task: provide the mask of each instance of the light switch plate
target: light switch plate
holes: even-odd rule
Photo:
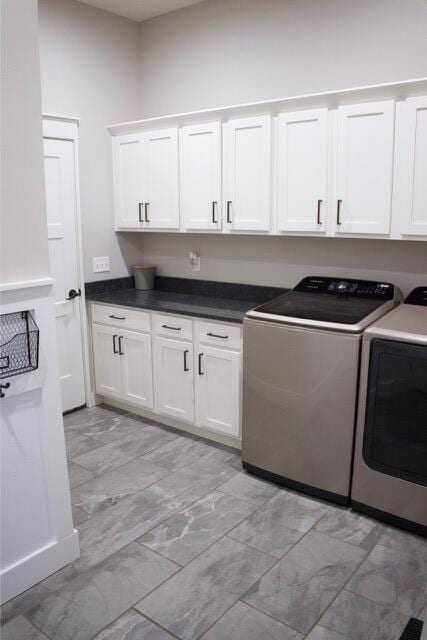
[[[109,257],[107,256],[103,257],[93,257],[93,272],[95,273],[102,272],[106,272],[110,271],[110,268]]]

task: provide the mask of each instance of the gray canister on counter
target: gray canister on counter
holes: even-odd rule
[[[135,288],[139,290],[146,290],[153,289],[154,286],[156,267],[152,265],[136,265],[132,267],[134,271]]]

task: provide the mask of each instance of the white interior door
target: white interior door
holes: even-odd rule
[[[128,401],[136,405],[151,409],[153,408],[153,385],[152,362],[151,335],[127,330],[121,330],[119,338],[119,349],[122,365],[123,395],[123,399]]]
[[[279,230],[319,232],[326,231],[327,159],[328,109],[322,108],[313,110],[279,114],[278,122],[278,161],[277,180],[278,210],[277,221]]]
[[[93,337],[93,347],[95,371],[95,387],[98,394],[121,399],[123,386],[122,381],[121,358],[119,352],[119,340],[120,330],[115,327],[94,324],[92,325]]]
[[[268,231],[270,227],[271,181],[271,116],[259,116],[249,118],[230,120],[227,124],[226,184],[225,221],[226,230]]]
[[[240,353],[222,349],[218,349],[208,346],[200,345],[198,357],[198,369],[196,379],[196,405],[199,425],[234,436],[239,436],[240,430]]]
[[[390,230],[391,211],[394,129],[394,100],[338,107],[338,143],[337,158],[336,223],[335,228],[338,233],[388,234]]]
[[[141,134],[128,134],[114,138],[114,160],[115,182],[115,203],[116,225],[119,227],[124,227],[137,228],[142,226],[143,215],[142,190],[142,138]]]
[[[56,279],[53,288],[59,360],[59,367],[63,412],[85,404],[85,394],[81,321],[81,297],[68,300],[70,290],[78,290],[78,283],[77,206],[74,145],[73,140],[64,140],[44,138],[44,161],[50,265],[52,276]]]
[[[180,192],[181,212],[184,222],[184,228],[188,230],[195,229],[221,229],[221,126],[219,122],[187,126],[180,129]]]
[[[178,134],[176,128],[160,130],[142,133],[143,149],[143,183],[142,198],[144,202],[144,222],[142,226],[146,228],[158,228],[179,229],[179,197],[178,174]]]
[[[193,376],[193,348],[192,343],[165,338],[158,337],[154,338],[154,383],[156,399],[156,411],[187,421],[194,421],[194,399]]]

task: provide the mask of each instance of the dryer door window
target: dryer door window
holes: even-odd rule
[[[368,466],[385,474],[423,485],[427,485],[427,347],[404,343],[379,339],[373,339],[371,345],[363,451],[363,457]]]

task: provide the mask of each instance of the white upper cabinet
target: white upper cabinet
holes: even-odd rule
[[[178,174],[178,133],[177,128],[172,128],[155,131],[145,132],[142,135],[142,175],[143,227],[153,229],[179,229],[179,197]]]
[[[390,234],[392,183],[394,130],[394,100],[338,107],[338,130],[335,225],[336,233],[363,234]]]
[[[221,125],[219,121],[200,125],[184,126],[180,132],[180,202],[184,230],[221,230]]]
[[[277,193],[277,227],[279,231],[322,232],[326,232],[328,142],[328,112],[325,108],[280,114],[278,118],[277,155],[277,173],[276,177]]]
[[[226,126],[225,175],[226,184],[224,230],[259,231],[269,231],[271,214],[271,116],[258,116],[242,119],[229,120]]]
[[[396,120],[396,149],[393,203],[393,230],[396,234],[409,235],[422,235],[427,236],[427,96],[406,99],[408,100],[397,105]]]
[[[115,207],[116,215],[116,223],[117,227],[129,227],[136,228],[141,226],[142,218],[142,205],[141,201],[142,195],[142,138],[141,134],[130,134],[116,137],[113,144],[114,154]]]

